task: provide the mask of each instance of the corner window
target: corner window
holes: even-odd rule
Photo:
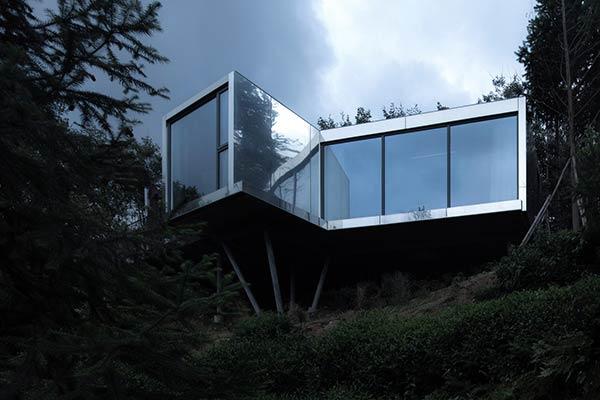
[[[215,167],[217,160],[216,149],[216,129],[217,125],[216,116],[216,99],[212,99],[170,125],[171,153],[172,209],[176,208],[189,201],[216,190]]]
[[[170,153],[171,209],[175,209],[188,202],[215,191],[219,188],[227,186],[228,174],[228,91],[224,90],[211,96],[200,105],[169,124]]]

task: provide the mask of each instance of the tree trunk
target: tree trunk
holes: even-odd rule
[[[568,139],[569,143],[569,152],[571,160],[571,179],[572,193],[571,197],[572,219],[572,227],[574,231],[580,230],[580,216],[579,207],[575,191],[578,181],[575,158],[576,158],[575,135],[574,118],[573,95],[570,56],[570,49],[568,41],[566,17],[565,0],[561,0],[562,31],[563,33],[563,46],[565,61],[565,67],[567,94]]]

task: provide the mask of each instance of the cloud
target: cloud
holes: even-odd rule
[[[533,10],[533,0],[506,0],[502,2],[463,0],[440,1],[428,0],[385,1],[381,0],[362,1],[350,0],[340,2],[321,0],[314,9],[326,29],[328,42],[334,51],[335,62],[322,76],[320,95],[329,107],[322,114],[335,113],[341,110],[351,112],[358,106],[363,105],[373,108],[379,118],[381,105],[391,102],[410,104],[419,103],[423,109],[433,109],[437,100],[450,107],[475,102],[481,94],[491,89],[491,78],[498,74],[519,74],[523,71],[515,58],[514,53],[525,37],[527,22]]]
[[[154,106],[150,114],[137,116],[143,123],[135,129],[136,136],[149,136],[160,145],[162,116],[232,70],[237,70],[299,114],[314,123],[318,117],[330,114],[337,119],[340,111],[352,114],[359,105],[371,108],[374,118],[381,118],[381,107],[392,102],[409,106],[418,103],[423,111],[434,109],[436,100],[449,107],[474,103],[482,94],[491,90],[491,78],[498,74],[510,75],[523,72],[514,54],[525,37],[528,18],[532,16],[534,0],[505,0],[501,2],[489,0],[343,0],[252,0],[180,0],[164,2],[159,17],[164,31],[149,38],[149,42],[170,59],[171,63],[148,66],[146,72],[152,85],[169,87],[171,100],[144,98]],[[118,95],[119,89],[105,79],[100,79],[89,88]],[[42,6],[55,4],[55,0],[43,0]]]
[[[315,94],[320,82],[320,76],[332,61],[331,50],[322,39],[326,33],[315,15],[310,2],[302,0],[290,1],[271,0],[241,1],[228,0],[204,1],[189,0],[164,2],[160,14],[163,32],[151,38],[151,44],[172,61],[168,65],[149,66],[147,72],[153,84],[166,86],[171,90],[170,101],[152,100],[154,110],[148,115],[140,117],[144,125],[136,128],[137,136],[150,136],[160,144],[161,121],[162,115],[233,70],[237,70],[295,111],[309,119],[315,119],[321,106]]]

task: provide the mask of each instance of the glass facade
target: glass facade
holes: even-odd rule
[[[311,148],[311,133],[317,130],[308,123],[244,77],[235,73],[234,116],[234,182],[242,181],[244,186],[260,197],[274,204],[310,212],[319,205],[313,204],[315,197],[311,192],[315,186],[311,182],[319,176],[313,176],[313,169],[310,163],[313,152]]]
[[[170,124],[171,154],[172,209],[175,209],[185,203],[217,189],[216,175],[217,153],[216,155],[217,105],[216,99],[212,99],[176,121]]]
[[[436,128],[404,133],[388,133],[375,138],[353,140],[324,146],[324,219],[334,220],[386,214],[409,213],[451,207],[518,199],[517,176],[517,115],[474,122],[449,125]],[[384,157],[384,166],[382,171],[382,153]]]
[[[515,108],[488,114],[479,113],[476,119],[445,122],[438,117],[422,119],[412,123],[412,130],[383,132],[364,137],[356,136],[358,132],[369,134],[366,126],[358,131],[339,131],[321,132],[241,75],[234,72],[224,84],[184,112],[179,112],[168,121],[169,168],[172,210],[189,201],[228,186],[231,171],[234,183],[241,182],[243,190],[272,204],[311,219],[320,217],[330,221],[384,215],[402,214],[519,199],[518,180],[519,167],[518,146],[518,120],[523,123]],[[404,217],[386,219],[396,221]],[[233,109],[228,106],[232,99]],[[233,126],[228,125],[231,117]]]
[[[459,206],[517,199],[517,116],[508,117],[451,126],[451,206]]]
[[[429,130],[385,136],[385,213],[389,214],[443,208],[447,206],[447,127]]]
[[[325,209],[324,218],[333,220],[377,215],[381,215],[381,138],[354,141],[326,146],[324,152],[324,180],[323,185]]]

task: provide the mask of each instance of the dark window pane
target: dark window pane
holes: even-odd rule
[[[228,112],[228,91],[225,91],[220,94],[219,105],[220,109],[219,116],[220,114],[219,135],[219,145],[222,145],[228,142],[228,121],[229,117]]]
[[[219,154],[219,188],[222,188],[227,186],[228,178],[228,151],[227,149],[222,151]]]
[[[517,116],[496,119],[459,125],[451,127],[451,206],[458,206],[508,200],[517,198]]]
[[[376,138],[365,140],[357,141],[325,146],[325,180],[324,184],[325,206],[325,218],[331,220],[377,215],[381,214],[381,138]]]
[[[216,100],[214,99],[183,117],[170,125],[171,148],[171,172],[173,200],[173,209],[186,202],[216,190],[216,128]]]
[[[385,210],[386,214],[400,213],[420,210],[428,210],[447,207],[447,128],[442,128],[390,136],[385,137]]]

